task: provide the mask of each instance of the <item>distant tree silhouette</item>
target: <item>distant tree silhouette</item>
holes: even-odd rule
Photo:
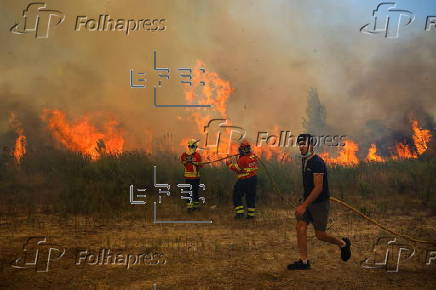
[[[326,122],[326,111],[325,106],[321,104],[316,88],[311,88],[308,95],[306,113],[306,118],[303,118],[303,127],[305,131],[314,135],[323,135],[329,133],[327,132],[328,128]]]

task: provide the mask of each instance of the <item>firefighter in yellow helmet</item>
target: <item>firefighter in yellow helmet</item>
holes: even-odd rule
[[[192,185],[192,201],[187,200],[187,207],[188,211],[192,211],[199,208],[199,195],[198,193],[200,181],[200,169],[204,166],[200,163],[202,162],[201,155],[196,151],[198,146],[197,144],[199,140],[191,139],[187,143],[188,148],[186,152],[182,153],[180,159],[184,167],[184,173],[185,183]]]
[[[234,186],[233,199],[236,219],[243,218],[245,212],[242,197],[245,195],[247,210],[247,218],[250,219],[254,218],[255,214],[256,189],[257,181],[257,172],[258,168],[257,161],[257,157],[252,153],[250,144],[247,140],[243,140],[239,147],[239,156],[236,162],[228,161],[226,163],[229,168],[237,173],[238,180]]]

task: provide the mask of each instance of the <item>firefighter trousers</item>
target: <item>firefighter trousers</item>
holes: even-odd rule
[[[247,214],[250,216],[254,216],[255,209],[256,195],[257,176],[253,176],[245,179],[239,179],[234,186],[233,196],[233,200],[236,214],[244,214],[244,207],[242,199],[245,194],[245,198],[247,209]]]
[[[199,190],[200,178],[190,179],[186,178],[185,181],[186,184],[190,184],[192,187],[192,201],[191,203],[189,199],[187,199],[187,207],[190,208],[195,208],[199,207]]]

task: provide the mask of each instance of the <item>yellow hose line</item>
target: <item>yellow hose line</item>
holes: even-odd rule
[[[352,206],[345,202],[334,197],[330,197],[330,201],[331,200],[351,210],[358,215],[382,229],[394,235],[405,239],[414,242],[419,243],[432,244],[436,245],[436,241],[419,240],[411,237],[407,235],[396,232],[381,224],[380,223],[364,214]]]
[[[352,206],[345,202],[334,197],[330,197],[330,201],[331,200],[349,209],[366,220],[377,226],[382,229],[394,235],[416,243],[431,244],[436,245],[436,241],[420,240],[414,238],[408,235],[402,234],[392,230],[373,219],[364,214]],[[284,196],[276,185],[269,171],[263,161],[258,157],[257,158],[265,170],[265,172],[277,194],[281,196],[283,200]],[[200,164],[206,164],[216,162],[236,156],[240,154],[236,154],[234,155],[230,155],[226,157],[211,161],[207,162],[203,162]],[[292,204],[294,207],[296,205]]]

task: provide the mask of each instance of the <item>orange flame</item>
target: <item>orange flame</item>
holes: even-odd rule
[[[431,139],[431,135],[430,130],[424,129],[419,128],[419,122],[416,120],[412,120],[411,126],[412,132],[412,137],[415,148],[415,150],[412,150],[411,146],[407,145],[408,144],[400,143],[396,144],[395,149],[396,154],[391,158],[395,160],[398,159],[414,159],[426,152],[428,148],[428,145]]]
[[[394,149],[395,155],[391,156],[391,160],[406,159],[415,159],[417,158],[428,150],[428,146],[431,139],[431,135],[430,130],[420,128],[418,120],[412,120],[411,124],[413,144],[415,148],[404,143],[400,143],[396,144]],[[356,154],[359,149],[358,145],[352,141],[347,140],[344,147],[336,158],[330,158],[327,152],[319,154],[327,163],[332,164],[349,166],[358,164],[359,160]],[[375,144],[371,144],[365,161],[370,162],[386,162],[386,159],[378,155],[377,154],[377,149]]]
[[[413,120],[412,123],[412,128],[413,136],[412,136],[414,144],[416,148],[418,155],[422,155],[428,149],[428,145],[431,139],[431,135],[430,130],[422,129],[419,128],[419,124],[417,120]]]
[[[98,131],[94,126],[90,124],[87,117],[82,117],[82,119],[75,123],[71,124],[65,120],[65,114],[59,110],[44,110],[42,117],[48,124],[48,126],[54,138],[68,149],[74,151],[80,152],[85,155],[89,156],[93,160],[97,160],[103,154],[119,154],[123,152],[124,140],[117,128],[118,122],[114,120],[108,121],[104,126],[104,132]]]
[[[359,159],[356,154],[358,152],[359,148],[358,144],[350,140],[345,140],[344,145],[336,158],[330,158],[328,152],[323,153],[319,154],[324,160],[327,164],[341,165],[346,166],[352,166],[356,165],[360,162]]]
[[[197,60],[196,64],[193,70],[193,86],[185,85],[185,98],[189,104],[212,105],[211,109],[218,114],[220,118],[227,119],[227,101],[234,90],[228,81],[221,79],[217,73],[205,71],[206,66],[203,61]],[[230,155],[234,149],[229,134],[226,134],[227,129],[224,129],[221,133],[221,137],[219,147],[215,150],[201,150],[202,149],[209,149],[200,146],[201,153],[206,160],[212,160],[217,158],[221,154],[226,154],[230,145]],[[213,117],[206,111],[200,111],[190,113],[196,126],[197,134],[204,134],[204,127]],[[189,137],[184,137],[179,144],[185,148],[186,148]],[[226,123],[230,125],[229,121]]]
[[[229,82],[220,78],[217,73],[205,71],[206,68],[205,63],[198,59],[194,67],[193,72],[193,86],[185,85],[185,98],[190,104],[194,103],[202,105],[211,105],[215,111],[219,113],[221,117],[226,118],[227,116],[227,100],[234,91]]]
[[[275,136],[277,137],[273,139],[275,140],[269,141],[273,144],[268,144],[264,146],[255,147],[253,146],[253,150],[256,155],[265,159],[270,160],[274,157],[275,157],[275,159],[281,162],[290,161],[291,159],[289,153],[285,153],[280,146],[280,145],[284,146],[283,145],[278,143],[280,142],[284,143],[281,139],[285,133],[279,130],[279,128],[276,124],[270,134],[270,136]]]
[[[395,145],[395,150],[397,154],[397,156],[393,156],[392,159],[396,160],[397,159],[407,159],[416,158],[418,157],[407,144],[399,143]]]
[[[369,162],[384,162],[385,160],[381,156],[377,155],[377,148],[375,144],[371,144],[370,149],[369,147],[367,158],[366,156],[366,161]]]
[[[214,117],[218,117],[227,120],[226,125],[231,126],[231,122],[227,118],[227,104],[230,96],[234,91],[229,82],[220,78],[218,74],[214,72],[204,72],[199,68],[205,68],[205,64],[198,60],[193,71],[193,86],[185,85],[185,99],[191,104],[212,105],[213,112],[218,113],[213,116],[207,111],[196,111],[190,114],[197,128],[197,134],[204,135],[204,126]],[[238,151],[238,145],[231,138],[231,129],[221,128],[220,142],[215,150],[204,150],[200,152],[206,160],[212,160],[217,159],[219,155],[230,154],[236,154]],[[271,159],[274,156],[281,161],[289,160],[288,154],[284,154],[279,146],[273,147],[271,146],[257,147],[252,144],[254,153],[267,159]],[[185,148],[190,137],[184,137],[179,144]],[[274,132],[278,137],[278,127],[276,126]],[[199,147],[201,150],[201,142]],[[210,148],[202,148],[205,149],[212,149]]]
[[[24,136],[24,131],[20,123],[13,112],[10,113],[9,121],[12,127],[15,128],[16,132],[18,135],[15,142],[15,146],[14,148],[13,155],[15,159],[18,163],[21,162],[22,159],[26,152],[26,141],[27,139],[25,135]]]

